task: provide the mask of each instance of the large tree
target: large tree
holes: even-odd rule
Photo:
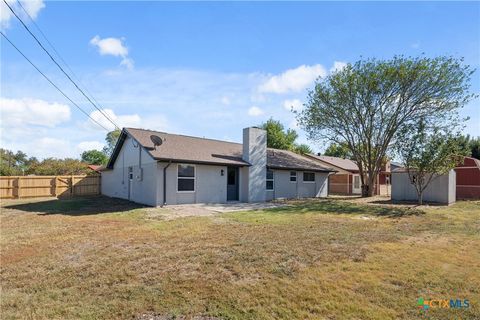
[[[80,160],[68,158],[65,159],[47,158],[29,167],[28,174],[41,175],[69,175],[92,174],[96,173],[89,169],[87,163],[81,162]]]
[[[423,118],[427,126],[435,125],[441,127],[458,125],[459,121],[457,111],[475,96],[469,92],[471,75],[473,71],[469,66],[463,65],[463,60],[450,57],[429,58],[425,57],[409,58],[397,56],[390,60],[379,60],[373,59],[361,60],[317,81],[314,89],[309,92],[309,99],[303,110],[297,113],[297,120],[312,140],[325,140],[341,144],[346,144],[359,167],[363,196],[373,196],[375,178],[381,169],[382,162],[386,157],[391,146],[397,143],[396,135],[399,130],[413,130],[418,123],[418,118]]]
[[[338,157],[346,159],[351,159],[352,157],[351,153],[348,147],[345,143],[337,144],[339,143],[331,143],[327,148],[324,153],[325,157],[326,156]]]
[[[441,175],[447,173],[463,161],[463,157],[469,153],[468,145],[462,145],[458,143],[459,137],[451,134],[449,129],[440,130],[434,126],[431,130],[427,128],[422,120],[414,132],[406,131],[400,133],[401,138],[395,148],[408,174],[410,182],[416,189],[419,206],[423,204],[423,194],[425,190],[432,181]]]
[[[298,136],[297,132],[292,129],[285,129],[284,125],[279,121],[270,118],[267,122],[262,123],[259,127],[267,131],[267,147],[272,148],[278,149],[289,150],[297,153],[302,154],[312,153],[312,149],[308,145],[304,144],[300,144],[296,143]]]
[[[120,137],[121,131],[120,129],[116,129],[112,131],[107,133],[105,140],[106,141],[106,145],[103,149],[103,152],[109,157],[110,157],[114,149],[119,137]]]
[[[94,150],[86,150],[88,151],[84,151],[81,155],[81,160],[89,164],[98,165],[103,165],[107,163],[108,161],[108,156],[106,155],[102,151]]]

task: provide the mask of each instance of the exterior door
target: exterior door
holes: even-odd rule
[[[358,175],[353,175],[352,192],[354,194],[361,194],[361,183],[360,176]]]
[[[227,201],[238,201],[239,199],[239,181],[238,176],[239,176],[237,167],[227,167]]]

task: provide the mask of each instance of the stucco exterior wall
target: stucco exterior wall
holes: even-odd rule
[[[456,175],[454,170],[450,170],[449,174],[437,176],[434,177],[423,193],[423,202],[433,202],[447,204],[455,203],[456,193]],[[415,187],[410,182],[407,172],[392,172],[392,200],[399,201],[417,201],[418,199]]]
[[[166,169],[166,201],[167,205],[177,204],[200,203],[225,203],[227,200],[227,166],[219,166],[195,164],[195,191],[191,192],[182,191],[178,192],[178,181],[177,177],[178,163],[173,163]],[[158,163],[157,170],[157,183],[158,187],[157,192],[158,206],[163,205],[163,170],[167,163]],[[223,177],[221,174],[222,169],[224,173]],[[240,189],[240,196],[242,192]]]
[[[141,147],[132,138],[127,137],[111,170],[103,171],[101,175],[102,183],[101,189],[103,194],[112,197],[127,199],[138,203],[154,206],[158,203],[156,197],[157,181],[155,175],[157,171],[156,161],[150,156],[146,150]],[[132,167],[133,179],[129,179],[129,167]]]
[[[303,181],[303,171],[297,171],[297,182],[295,183],[290,181],[290,171],[284,170],[273,170],[274,176],[274,191],[266,191],[266,200],[268,201],[281,198],[285,198],[289,199],[298,198],[327,197],[328,195],[328,173],[323,173],[319,172],[315,173],[315,182],[307,182]]]

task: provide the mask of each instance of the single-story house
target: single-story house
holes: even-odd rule
[[[465,157],[463,163],[458,165],[455,169],[456,175],[456,195],[457,199],[480,199],[480,160],[470,157]]]
[[[353,160],[337,157],[309,154],[308,156],[318,161],[324,166],[332,168],[337,171],[335,174],[329,177],[329,187],[328,187],[330,194],[352,195],[361,194],[361,182],[358,165]],[[390,195],[391,191],[390,176],[390,163],[388,160],[383,166],[380,173],[377,176],[374,193],[382,195]]]
[[[450,170],[449,173],[441,175],[435,175],[423,193],[423,201],[444,204],[450,204],[456,202],[456,174],[454,170]],[[396,168],[392,173],[392,195],[391,197],[393,201],[418,201],[418,196],[415,187],[411,182],[408,172],[405,168]],[[415,173],[411,173],[414,177]]]
[[[132,128],[123,129],[110,159],[102,175],[101,190],[104,195],[126,199],[139,203],[154,206],[173,204],[206,203],[224,203],[228,201],[259,202],[282,198],[326,197],[328,193],[328,176],[335,171],[325,167],[313,159],[289,151],[267,148],[266,131],[253,127],[243,129],[243,143],[238,143]]]

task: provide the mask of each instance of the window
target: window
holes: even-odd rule
[[[290,171],[290,182],[297,182],[297,172],[295,171]]]
[[[133,180],[133,167],[128,167],[128,176],[129,180]]]
[[[270,191],[274,189],[274,176],[273,171],[269,170],[267,170],[266,175],[266,190],[270,190]]]
[[[304,172],[303,175],[303,181],[306,182],[315,182],[315,173],[311,172]]]
[[[179,164],[178,167],[178,174],[177,178],[178,182],[178,186],[177,191],[180,192],[194,192],[195,190],[195,166],[191,165],[185,165]]]

